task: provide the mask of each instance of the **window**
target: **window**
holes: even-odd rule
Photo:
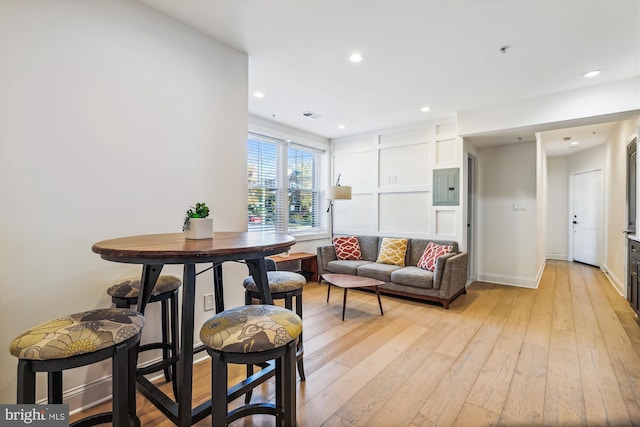
[[[317,233],[324,232],[324,217],[322,213],[326,202],[322,196],[324,185],[326,154],[321,150],[261,135],[250,133],[248,139],[247,153],[248,215],[248,231],[270,231],[286,233]]]

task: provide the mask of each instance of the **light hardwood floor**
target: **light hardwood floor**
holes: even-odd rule
[[[629,305],[612,287],[605,276],[597,268],[566,262],[548,261],[539,289],[535,290],[476,282],[446,310],[439,306],[383,296],[384,317],[380,315],[374,293],[350,290],[345,322],[341,321],[342,292],[333,291],[330,303],[326,303],[326,286],[309,282],[304,292],[304,325],[306,382],[298,382],[298,422],[300,426],[557,426],[627,426],[640,425],[640,325]],[[138,396],[138,411],[143,425],[173,426],[153,405]],[[205,401],[209,393],[209,363],[204,361],[195,368],[194,401]],[[256,417],[238,421],[234,425],[254,426],[273,425],[271,417]],[[272,387],[265,385],[255,391],[253,401],[272,398]],[[244,370],[239,368],[230,373],[231,381],[236,381]],[[211,424],[208,417],[196,425],[207,426]],[[91,411],[105,410],[106,404]]]

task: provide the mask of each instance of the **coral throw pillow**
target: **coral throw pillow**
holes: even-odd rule
[[[348,237],[338,237],[334,238],[333,242],[336,253],[338,260],[362,260],[362,254],[357,237],[353,236]]]
[[[408,239],[383,238],[379,252],[377,262],[387,264],[401,266],[405,266],[405,256],[407,247]]]
[[[441,256],[452,251],[453,246],[448,246],[438,245],[432,242],[429,242],[424,251],[419,261],[417,267],[434,272],[436,265],[437,258]]]

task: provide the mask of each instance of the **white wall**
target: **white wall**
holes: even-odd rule
[[[557,93],[531,98],[508,104],[460,112],[458,116],[458,128],[461,136],[544,124],[556,124],[556,129],[569,126],[563,126],[563,122],[606,115],[623,114],[640,109],[640,77],[633,78]]]
[[[548,190],[546,177],[548,172],[546,148],[541,142],[538,134],[536,134],[536,197],[537,201],[536,210],[536,258],[535,262],[536,274],[536,286],[542,275],[546,261],[546,240],[547,218],[546,214]]]
[[[335,234],[352,234],[441,239],[458,241],[461,249],[465,249],[466,238],[463,241],[463,224],[466,220],[463,216],[463,192],[459,190],[460,202],[457,206],[433,206],[432,181],[434,169],[460,168],[460,187],[466,184],[463,156],[463,145],[453,121],[443,121],[402,129],[388,129],[366,134],[332,140],[332,181],[341,173],[341,184],[352,186],[352,201],[337,201],[334,206]]]
[[[532,142],[482,148],[478,152],[478,280],[527,287],[536,287],[539,267],[538,262],[537,216],[536,185],[536,144]]]
[[[206,201],[212,210],[216,230],[246,230],[246,208],[247,57],[135,1],[0,1],[0,196],[0,349],[0,403],[15,403],[15,372],[17,360],[8,353],[9,342],[22,330],[56,316],[111,305],[105,291],[114,280],[139,274],[139,266],[108,263],[90,251],[91,245],[98,240],[125,235],[180,231],[185,210],[197,201]],[[100,386],[100,380],[110,375],[109,364],[75,370],[64,378],[66,391],[85,383]],[[242,288],[230,286],[246,276],[246,268],[235,265],[225,266],[226,298],[234,305],[242,302]],[[198,278],[200,302],[205,291],[211,291],[211,274]],[[79,405],[96,399],[105,390],[97,386],[96,393],[86,390]],[[212,313],[197,312],[196,325]],[[181,276],[181,268],[173,267],[165,271]],[[158,324],[149,310],[149,325]]]
[[[548,189],[547,200],[547,227],[546,232],[547,242],[546,255],[548,259],[568,260],[569,254],[568,240],[569,234],[569,216],[568,203],[569,199],[568,176],[568,155],[547,158],[547,185]]]

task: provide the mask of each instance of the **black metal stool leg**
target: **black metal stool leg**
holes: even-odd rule
[[[136,390],[136,377],[137,359],[139,342],[138,345],[131,347],[128,351],[127,387],[128,414],[130,419],[134,420],[134,424],[139,427],[140,423],[136,413],[137,413]]]
[[[164,361],[170,357],[170,352],[168,347],[163,344],[169,343],[169,328],[170,328],[168,315],[169,309],[169,301],[165,299],[161,301],[161,333],[163,346],[162,349],[162,356]],[[170,370],[170,366],[166,366],[163,371],[164,371],[165,380],[169,383],[172,379]]]
[[[29,362],[24,360],[19,360],[17,372],[17,404],[35,404],[35,386],[36,382],[35,373],[31,368]]]
[[[252,364],[247,364],[246,367],[246,377],[248,378],[254,374],[254,365]],[[245,291],[245,305],[251,305],[253,301],[253,299],[251,295],[248,291]],[[252,396],[252,389],[245,394],[245,404],[249,404],[251,400]]]
[[[274,386],[275,392],[275,404],[277,408],[284,408],[285,392],[286,383],[285,382],[285,378],[283,376],[283,367],[286,356],[286,354],[281,357],[275,358],[275,382]],[[285,413],[276,413],[276,426],[283,427],[285,426]]]
[[[62,404],[63,400],[62,371],[54,371],[52,372],[48,372],[48,404]]]
[[[296,426],[296,381],[295,376],[296,346],[294,340],[288,344],[288,349],[284,357],[283,370],[284,400],[283,404],[284,412],[284,426]]]
[[[211,355],[212,384],[211,382],[212,394],[212,427],[226,426],[227,408],[227,365],[220,353],[215,353]]]
[[[128,411],[129,395],[128,387],[129,383],[128,370],[130,364],[128,358],[129,352],[125,342],[115,346],[114,353],[112,360],[113,384],[113,417],[112,421],[114,427],[124,427],[128,426],[128,421],[129,409]]]
[[[178,290],[175,290],[170,298],[171,322],[171,357],[177,357],[178,353],[179,334],[178,319]],[[179,401],[179,379],[177,375],[177,360],[170,366],[171,370],[171,374],[174,397]]]
[[[300,377],[301,381],[306,381],[306,378],[304,370],[303,357],[304,350],[303,347],[303,333],[302,331],[298,337],[296,349],[296,353],[298,373]],[[296,296],[296,314],[301,318],[303,318],[302,294]]]

